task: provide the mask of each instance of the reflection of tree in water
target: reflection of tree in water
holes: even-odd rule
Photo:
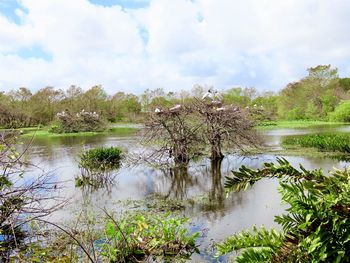
[[[108,196],[110,196],[112,189],[115,184],[115,178],[117,174],[114,170],[107,170],[109,169],[101,170],[91,170],[83,168],[82,168],[79,175],[75,178],[76,183],[76,187],[77,187],[81,188],[83,197],[87,197],[91,194],[99,190],[104,190],[103,192],[107,193]]]
[[[166,192],[163,196],[167,199],[174,199],[186,201],[193,207],[188,209],[198,209],[205,212],[212,212],[225,209],[225,196],[221,170],[222,160],[219,160],[212,160],[210,163],[210,170],[208,166],[202,166],[198,169],[190,170],[188,166],[179,166],[162,170],[164,177],[171,181]],[[199,188],[200,192],[193,197],[189,196],[195,192],[194,188]]]
[[[165,198],[172,198],[180,200],[184,200],[187,196],[187,192],[189,188],[193,186],[198,184],[198,179],[189,175],[188,171],[188,167],[189,166],[186,165],[182,166],[178,166],[170,168],[166,170],[162,170],[165,175],[169,178],[170,178],[171,182],[168,192],[165,194]]]
[[[228,199],[225,196],[224,185],[222,171],[222,160],[215,160],[210,161],[210,165],[200,166],[199,169],[191,169],[187,166],[174,167],[166,170],[162,170],[166,178],[170,180],[170,184],[168,187],[166,193],[162,196],[167,199],[176,199],[186,202],[186,211],[194,215],[200,213],[211,220],[215,220],[224,216],[233,208],[242,204],[243,200],[243,195],[239,193],[235,195],[231,195]],[[201,191],[193,196],[194,188],[197,188]]]
[[[211,190],[209,194],[209,207],[213,207],[213,210],[222,209],[224,206],[224,201],[225,197],[224,192],[224,188],[222,182],[222,176],[221,171],[222,159],[218,159],[220,160],[212,160],[211,163],[211,177],[212,181]]]

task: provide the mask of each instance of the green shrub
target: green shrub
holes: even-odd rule
[[[329,117],[330,121],[349,122],[350,122],[350,101],[348,100],[349,101],[344,101],[339,104],[335,109],[333,112],[329,113]]]
[[[102,131],[106,129],[106,123],[100,116],[100,115],[95,112],[87,112],[83,110],[76,114],[72,114],[68,111],[64,111],[56,114],[56,123],[51,126],[48,132],[57,133],[70,133],[98,131]]]
[[[176,256],[187,257],[193,253],[195,249],[195,242],[200,233],[190,234],[185,225],[189,219],[187,218],[165,214],[156,215],[149,213],[139,213],[128,215],[117,221],[112,218],[107,223],[105,227],[105,231],[107,239],[106,243],[102,245],[102,254],[111,262],[138,262],[137,260],[147,259],[148,257],[153,258],[160,256],[163,257],[162,261],[155,262],[164,262],[163,260],[168,257],[172,259]]]
[[[106,170],[117,169],[121,166],[121,161],[123,158],[123,152],[120,148],[116,147],[100,147],[85,151],[80,157],[79,166],[86,169],[91,170]]]
[[[300,169],[295,169],[284,159],[278,159],[278,165],[271,163],[265,163],[263,169],[253,170],[243,166],[237,171],[233,173],[233,177],[228,178],[224,186],[229,193],[247,189],[261,179],[275,177],[280,179],[280,191],[283,202],[290,205],[285,214],[275,217],[275,221],[282,227],[281,231],[254,228],[250,231],[244,231],[228,238],[217,246],[219,256],[234,251],[241,252],[235,261],[240,262],[345,262],[349,262],[350,242],[350,170],[335,170],[327,176],[320,170],[309,171],[300,165]]]
[[[296,136],[290,136],[283,138],[282,143],[284,146],[291,145],[296,145],[302,147],[311,147],[316,148],[323,151],[330,151],[334,152],[338,151],[341,152],[350,153],[350,134],[336,133],[338,134],[316,134]]]

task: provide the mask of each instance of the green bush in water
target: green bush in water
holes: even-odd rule
[[[120,148],[116,147],[100,147],[85,151],[80,157],[79,166],[86,169],[91,170],[108,170],[117,169],[121,166],[121,161],[124,157],[123,152]]]
[[[350,122],[350,100],[349,100],[341,102],[338,106],[337,106],[333,112],[329,113],[329,117],[330,121],[341,122]]]
[[[282,145],[296,145],[301,147],[312,148],[310,147],[316,148],[323,151],[341,152],[350,153],[350,134],[342,133],[338,133],[336,134],[315,134],[296,136],[291,136],[285,137],[282,141]]]
[[[217,245],[218,256],[234,251],[240,252],[235,262],[306,262],[349,262],[350,240],[350,170],[335,170],[331,173],[326,175],[320,170],[309,171],[300,165],[299,169],[295,169],[284,159],[278,159],[278,165],[271,163],[265,163],[263,169],[253,170],[243,166],[237,171],[233,173],[233,177],[227,178],[225,185],[227,192],[235,192],[247,189],[263,178],[277,178],[281,181],[279,191],[282,197],[282,201],[289,206],[285,214],[275,217],[275,221],[283,228],[279,231],[253,227],[252,231],[244,231],[228,238],[223,242]]]

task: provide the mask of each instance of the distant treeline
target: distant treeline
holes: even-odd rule
[[[146,112],[153,111],[157,107],[169,107],[179,103],[186,103],[196,98],[201,98],[207,88],[195,84],[191,91],[171,92],[166,93],[163,89],[147,90],[138,96],[122,92],[118,92],[113,95],[108,95],[101,86],[95,86],[85,91],[74,85],[65,90],[57,89],[53,87],[45,87],[33,93],[27,88],[23,87],[6,93],[0,93],[0,126],[9,128],[24,127],[42,124],[46,125],[54,121],[58,112],[67,111],[74,114],[83,110],[97,113],[110,122],[124,121],[129,122],[142,122]],[[289,84],[278,93],[270,92],[259,92],[253,87],[245,88],[237,87],[222,91],[223,101],[228,104],[232,104],[242,107],[250,107],[254,111],[256,119],[260,121],[287,120],[327,120],[332,119],[340,121],[350,121],[350,102],[346,102],[350,99],[350,78],[339,78],[337,69],[327,65],[322,65],[308,69],[308,75],[300,80]],[[336,113],[341,111],[341,117]]]

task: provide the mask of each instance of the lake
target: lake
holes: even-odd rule
[[[62,196],[69,198],[69,204],[52,215],[50,220],[61,223],[73,220],[77,210],[87,208],[96,213],[100,213],[102,208],[114,209],[118,210],[118,200],[141,200],[156,194],[171,199],[182,200],[185,204],[184,214],[192,219],[191,230],[202,230],[202,236],[198,241],[200,254],[193,254],[192,262],[225,262],[227,258],[214,259],[209,246],[214,242],[218,242],[240,230],[250,228],[254,225],[264,225],[268,227],[278,227],[274,221],[274,216],[280,214],[285,208],[280,202],[280,197],[277,189],[278,181],[273,179],[266,179],[259,182],[250,190],[225,196],[223,184],[226,176],[243,165],[253,168],[260,168],[264,162],[276,162],[276,156],[272,154],[260,154],[248,156],[242,156],[238,154],[230,154],[223,159],[220,169],[212,169],[212,164],[207,158],[191,163],[187,170],[159,169],[145,164],[133,165],[124,165],[114,176],[113,184],[103,188],[92,190],[75,187],[75,176],[80,173],[77,162],[79,154],[85,149],[103,146],[115,146],[123,148],[129,154],[140,154],[144,149],[139,143],[140,137],[136,135],[119,137],[113,134],[84,137],[73,137],[39,138],[34,139],[27,155],[30,156],[30,161],[40,167],[43,171],[32,169],[27,176],[34,176],[39,173],[46,172],[52,173],[56,180],[62,181],[64,188],[61,192]],[[321,132],[350,132],[350,126],[331,126],[308,129],[281,129],[259,130],[267,146],[276,149],[280,149],[280,141],[283,136]],[[321,168],[327,171],[334,167],[343,168],[347,163],[328,158],[292,156],[284,156],[291,164],[296,166],[300,163],[307,169]]]

